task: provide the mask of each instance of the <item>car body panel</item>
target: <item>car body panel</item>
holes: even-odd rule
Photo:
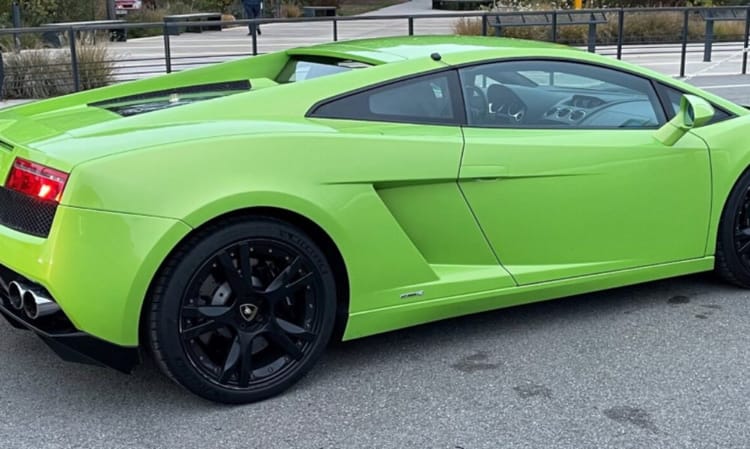
[[[139,322],[142,303],[151,280],[164,259],[174,247],[192,228],[176,220],[65,207],[58,207],[53,230],[47,239],[31,236],[0,226],[0,254],[13,254],[11,268],[28,279],[46,288],[78,330],[122,346],[138,346],[138,327],[132,325]]]
[[[667,147],[654,140],[652,130],[605,130],[582,129],[560,130],[465,128],[466,141],[460,183],[467,200],[497,253],[499,259],[521,285],[703,257],[710,213],[711,176],[708,149],[704,141],[690,134],[671,147]],[[468,167],[502,166],[505,171],[494,176],[465,174]]]
[[[148,215],[172,217],[180,215],[189,226],[197,227],[226,212],[261,207],[277,207],[304,216],[321,226],[338,245],[350,273],[371,272],[373,257],[390,262],[370,275],[350,276],[350,294],[364,300],[351,303],[351,310],[358,310],[367,304],[392,305],[401,301],[399,287],[438,281],[439,277],[430,265],[448,262],[447,248],[433,249],[440,244],[432,240],[427,245],[411,239],[406,229],[415,231],[412,235],[455,234],[458,230],[446,228],[451,222],[430,222],[422,217],[416,218],[412,209],[420,204],[443,203],[458,213],[453,219],[473,227],[472,234],[462,236],[461,242],[470,244],[482,253],[469,252],[468,246],[451,259],[453,265],[483,268],[481,285],[493,288],[514,285],[508,274],[498,266],[467,207],[457,202],[458,188],[455,181],[460,161],[462,144],[461,130],[457,127],[374,124],[369,127],[349,127],[337,121],[319,120],[343,127],[338,132],[287,134],[282,146],[270,135],[255,141],[259,149],[274,145],[274,152],[243,148],[239,139],[216,139],[211,142],[212,152],[205,151],[207,142],[197,141],[100,159],[81,165],[66,191],[78,207],[100,209],[105,204],[118,210],[130,212],[137,209]],[[466,277],[442,285],[450,294],[463,293],[478,288]],[[190,179],[192,196],[185,196],[182,190],[186,179]],[[407,216],[413,221],[405,228],[397,219]],[[135,177],[152,181],[141,185],[132,185]],[[101,185],[101,178],[107,178],[107,188],[91,188]],[[428,297],[438,297],[443,293],[435,288]],[[150,195],[153,199],[144,205],[139,199]],[[168,157],[174,151],[179,151],[180,159]],[[173,160],[166,171],[162,160]],[[317,164],[320,159],[338,163]],[[253,190],[248,190],[248,180],[252,180]]]
[[[713,254],[715,249],[719,223],[725,202],[738,179],[750,166],[750,142],[746,141],[747,130],[750,126],[750,116],[745,116],[696,129],[690,131],[710,144],[712,180],[712,207],[710,224],[706,247],[706,254]]]
[[[118,345],[136,346],[138,341],[139,316],[156,272],[185,236],[223,216],[245,211],[293,213],[312,222],[330,237],[344,261],[348,284],[349,315],[344,338],[349,339],[458,315],[711,269],[720,210],[731,188],[750,163],[750,148],[737,136],[746,135],[750,111],[685,84],[632,65],[558,45],[495,38],[409,37],[327,44],[250,58],[29,104],[0,112],[0,140],[14,148],[0,151],[0,176],[7,178],[14,157],[22,157],[71,173],[49,237],[41,240],[0,226],[0,262],[50,290],[79,330]],[[626,130],[616,138],[602,131],[563,136],[558,133],[462,128],[460,120],[450,126],[316,118],[309,113],[323,101],[418,75],[501,58],[568,59],[637,73],[700,96],[738,117],[693,130],[669,150],[660,145],[649,131]],[[250,91],[125,118],[94,104],[155,91],[235,80],[250,80]],[[276,84],[276,76],[291,58],[334,58],[365,62],[374,66],[296,83]],[[509,222],[503,222],[503,207],[523,212]],[[550,207],[547,191],[560,207],[545,214],[541,207]],[[626,239],[606,238],[613,230],[627,233]],[[541,255],[549,243],[559,243],[544,260]],[[557,146],[566,146],[573,155],[556,152]],[[503,158],[492,149],[502,141]],[[586,220],[587,229],[575,227],[576,220]]]
[[[572,278],[545,283],[541,283],[507,289],[493,290],[442,298],[430,301],[408,302],[393,306],[356,313],[351,313],[347,330],[346,339],[352,339],[442,319],[524,304],[559,298],[688,274],[711,270],[715,264],[713,256],[699,259]]]

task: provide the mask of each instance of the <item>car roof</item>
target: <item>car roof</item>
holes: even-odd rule
[[[494,37],[445,35],[447,36],[414,36],[377,38],[328,43],[305,47],[296,48],[288,51],[289,55],[305,55],[331,57],[356,60],[373,64],[382,64],[407,60],[429,58],[432,54],[437,53],[441,55],[470,53],[490,50],[497,52],[525,49],[569,51],[577,51],[563,45],[544,42]]]

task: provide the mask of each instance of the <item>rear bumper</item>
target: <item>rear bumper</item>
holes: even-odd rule
[[[43,330],[20,313],[7,306],[7,292],[5,292],[0,309],[0,313],[14,328],[30,330],[36,334],[59,356],[65,361],[110,367],[125,373],[130,373],[140,362],[140,354],[137,347],[122,347],[94,337],[83,332],[72,330]],[[40,327],[45,325],[39,322]]]
[[[5,295],[0,313],[14,325],[33,330],[66,359],[79,356],[119,369],[128,367],[135,358],[130,351],[137,351],[141,310],[150,283],[162,262],[178,242],[190,231],[190,227],[177,220],[76,208],[60,205],[57,210],[49,235],[46,239],[30,236],[0,225],[0,278],[5,274],[0,296]],[[48,328],[9,307],[7,296],[8,282],[20,279],[44,287],[59,306],[69,325],[67,329]],[[114,360],[124,353],[122,367]]]

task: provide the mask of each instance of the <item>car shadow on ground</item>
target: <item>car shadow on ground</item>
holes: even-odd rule
[[[710,274],[701,274],[548,301],[455,318],[347,342],[332,344],[316,369],[291,391],[299,392],[320,382],[334,382],[345,372],[347,376],[358,369],[369,370],[380,364],[393,364],[403,360],[417,361],[426,354],[439,354],[447,341],[455,346],[467,342],[502,339],[511,333],[537,333],[551,322],[570,322],[584,325],[591,320],[608,320],[613,316],[637,312],[668,313],[669,309],[689,301],[691,297],[713,297],[738,291],[733,287],[724,284]],[[68,410],[98,408],[102,414],[115,407],[120,411],[156,401],[168,404],[171,411],[190,413],[225,407],[212,404],[189,394],[163,376],[152,360],[147,360],[131,375],[124,375],[109,369],[67,363],[60,360],[37,338],[30,333],[12,330],[6,325],[0,332],[3,362],[0,366],[0,374],[5,380],[0,386],[0,396],[9,406],[16,400],[45,402],[53,397],[63,401]],[[6,388],[28,390],[27,394],[7,394]],[[53,372],[53,378],[44,375]]]

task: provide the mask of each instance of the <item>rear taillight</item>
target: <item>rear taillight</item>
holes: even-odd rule
[[[44,200],[50,201],[59,202],[68,178],[68,174],[21,158],[16,158],[6,183],[6,188],[31,196]]]

